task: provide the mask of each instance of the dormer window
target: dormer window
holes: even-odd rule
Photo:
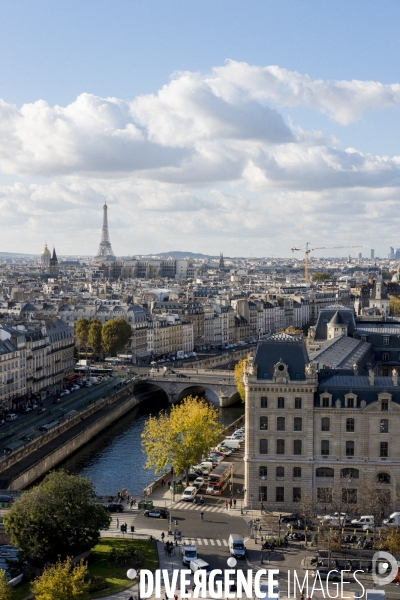
[[[383,339],[383,345],[388,346],[389,344],[389,338],[388,336],[384,336]]]

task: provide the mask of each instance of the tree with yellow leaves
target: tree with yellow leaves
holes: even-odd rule
[[[241,360],[235,365],[234,374],[234,379],[236,387],[242,401],[243,403],[245,400],[245,390],[243,380],[243,378],[245,367],[249,359],[249,355],[247,357]]]
[[[169,414],[163,411],[156,417],[151,416],[146,423],[142,435],[142,444],[147,457],[146,468],[155,468],[155,472],[159,473],[170,464],[176,473],[185,472],[188,486],[188,474],[190,467],[198,462],[203,454],[208,453],[211,447],[217,443],[223,432],[223,427],[218,421],[218,413],[216,409],[204,400],[197,397],[188,396],[182,403],[172,406]]]
[[[89,596],[88,589],[90,584],[86,582],[88,572],[86,564],[82,561],[78,564],[71,567],[69,558],[64,562],[58,561],[56,564],[46,567],[42,575],[35,580],[32,585],[32,591],[36,600],[86,600]]]
[[[4,570],[0,570],[0,599],[3,600],[11,600],[11,589],[8,585],[8,584]]]

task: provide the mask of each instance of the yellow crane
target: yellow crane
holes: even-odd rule
[[[334,246],[328,247],[324,246],[311,248],[310,246],[310,242],[308,242],[302,247],[292,247],[291,250],[294,254],[295,251],[304,251],[305,253],[304,261],[305,267],[305,279],[306,283],[309,283],[309,256],[310,252],[315,250],[322,249],[340,249],[359,248],[363,247],[359,245],[353,246]]]

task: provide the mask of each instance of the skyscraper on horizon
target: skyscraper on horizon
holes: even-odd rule
[[[108,224],[108,217],[107,213],[108,207],[105,201],[103,208],[103,218],[102,235],[101,240],[98,251],[95,257],[94,256],[94,261],[98,262],[104,260],[115,260],[115,256],[113,252],[109,237]]]

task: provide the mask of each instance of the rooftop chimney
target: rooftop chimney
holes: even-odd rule
[[[372,368],[369,371],[369,384],[372,386],[374,386],[374,372]]]
[[[392,372],[392,378],[393,384],[394,386],[398,386],[398,373],[396,369],[393,369]]]

